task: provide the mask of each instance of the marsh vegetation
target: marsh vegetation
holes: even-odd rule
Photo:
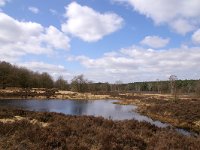
[[[199,149],[200,147],[199,143],[200,139],[195,137],[185,136],[175,132],[173,132],[168,129],[162,129],[145,122],[139,122],[131,120],[119,121],[115,121],[104,119],[100,117],[84,116],[67,116],[62,114],[52,113],[31,112],[29,111],[0,108],[0,148],[3,149],[73,149],[117,149],[115,150],[124,149],[128,149],[126,150],[135,149]],[[20,117],[24,119],[19,119],[11,122],[4,120],[6,119],[12,119],[16,116]],[[45,122],[47,126],[42,126]],[[34,122],[31,120],[35,120]]]
[[[149,117],[154,120],[158,120],[178,128],[182,128],[188,131],[195,132],[195,136],[186,136],[168,128],[160,128],[146,122],[139,122],[135,120],[129,120],[117,121],[91,116],[71,116],[62,114],[46,112],[33,112],[25,110],[16,109],[0,106],[0,149],[37,149],[41,148],[46,149],[107,149],[200,149],[199,141],[200,123],[200,101],[199,97],[200,89],[200,80],[180,80],[175,76],[166,81],[151,81],[145,82],[123,83],[120,80],[115,83],[95,83],[87,79],[82,75],[75,76],[70,82],[61,77],[54,81],[48,73],[39,73],[31,71],[27,69],[12,65],[6,62],[0,62],[0,99],[41,99],[57,99],[87,100],[114,99],[121,100],[115,103],[123,105],[133,105],[137,106],[137,111],[142,114]]]

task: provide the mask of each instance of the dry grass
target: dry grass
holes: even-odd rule
[[[82,93],[67,91],[58,91],[56,94],[56,98],[65,99],[71,99],[82,100],[86,100],[84,99],[89,100],[97,100],[104,99],[108,99],[111,97],[108,95],[97,95],[90,93]]]
[[[10,124],[20,121],[26,121],[30,122],[30,123],[35,125],[36,124],[42,127],[46,127],[50,124],[43,122],[41,122],[35,119],[30,119],[23,117],[19,116],[15,116],[12,118],[6,118],[0,119],[0,122],[6,124]]]
[[[24,94],[26,94],[24,90],[19,88],[9,88],[7,89],[0,89],[0,99],[20,99],[24,98],[33,99],[70,99],[83,100],[87,99],[88,100],[92,100],[107,99],[111,98],[110,95],[97,95],[90,93],[81,93],[69,91],[60,91],[62,90],[57,91],[53,94],[47,95],[50,94],[46,92],[46,89],[39,88],[29,89],[27,95]]]

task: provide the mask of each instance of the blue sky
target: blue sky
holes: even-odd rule
[[[4,60],[14,64],[26,67],[35,71],[50,73],[54,79],[61,75],[68,80],[79,74],[83,74],[90,80],[97,82],[114,82],[120,80],[124,82],[146,81],[153,80],[167,80],[171,74],[175,74],[181,79],[199,79],[200,69],[200,28],[200,0],[139,0],[79,0],[75,1],[65,0],[61,0],[57,1],[53,0],[44,1],[38,0],[0,0],[0,61]]]

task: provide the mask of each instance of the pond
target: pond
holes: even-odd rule
[[[163,123],[159,121],[155,121],[148,117],[140,114],[136,112],[136,106],[132,105],[123,105],[113,104],[113,103],[118,101],[116,100],[97,100],[93,101],[81,100],[0,100],[0,106],[11,108],[18,108],[33,111],[50,112],[54,112],[63,113],[69,115],[85,115],[100,116],[109,119],[118,120],[133,119],[139,121],[145,121],[151,123],[151,124],[162,128],[167,127],[171,127],[171,125],[166,123]],[[190,135],[190,133],[185,130],[181,129],[174,129],[181,133],[185,135]]]

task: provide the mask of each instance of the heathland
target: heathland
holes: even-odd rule
[[[163,122],[168,123],[176,127],[185,129],[188,131],[195,132],[197,136],[186,136],[176,132],[168,128],[160,128],[145,122],[140,122],[132,120],[116,121],[90,116],[71,116],[62,114],[43,112],[32,112],[23,110],[0,107],[0,149],[200,149],[200,139],[199,135],[200,131],[200,80],[178,80],[176,76],[172,75],[168,81],[137,82],[124,84],[120,81],[113,83],[95,83],[88,80],[82,75],[76,76],[69,82],[60,77],[55,81],[48,73],[39,73],[4,62],[0,62],[0,99],[57,99],[90,100],[113,99],[119,100],[118,104],[125,105],[134,105],[138,106],[137,111],[142,114],[148,116],[154,120],[159,120]]]
[[[126,150],[135,149],[171,149],[195,149],[195,150],[200,148],[200,137],[185,136],[167,129],[162,129],[149,124],[145,122],[139,122],[131,120],[117,121],[107,120],[102,118],[89,116],[67,116],[62,114],[52,113],[47,113],[33,112],[21,110],[15,110],[11,109],[1,108],[0,111],[0,149],[71,149],[84,150],[90,149],[95,150],[106,149],[104,150],[113,149],[119,150],[122,149],[128,149]]]

